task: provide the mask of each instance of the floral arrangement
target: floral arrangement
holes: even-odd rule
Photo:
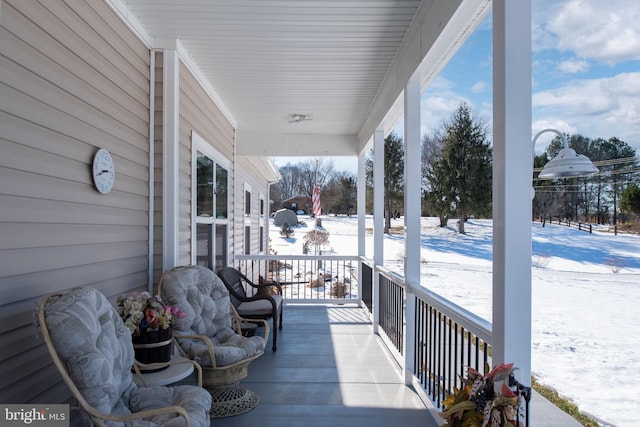
[[[180,318],[184,317],[184,313],[178,308],[164,304],[159,296],[152,297],[148,292],[141,292],[132,294],[128,296],[122,296],[118,298],[118,311],[124,321],[126,327],[131,331],[132,335],[137,336],[143,331],[147,332],[156,331],[162,329],[167,329],[172,326],[174,318]]]
[[[448,396],[443,402],[443,410],[440,416],[446,420],[445,426],[452,427],[505,427],[509,426],[516,427],[523,426],[518,420],[523,418],[519,417],[520,405],[520,398],[503,382],[512,374],[515,369],[512,364],[502,364],[489,371],[488,365],[485,366],[485,375],[472,368],[468,368],[467,379],[461,378],[464,386],[460,389],[454,389],[454,394]],[[502,381],[501,392],[496,392],[494,385],[498,385]]]

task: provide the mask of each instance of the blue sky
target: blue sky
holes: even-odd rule
[[[572,134],[578,133],[591,138],[609,138],[615,136],[626,142],[640,154],[640,6],[637,0],[532,0],[532,134],[549,127]],[[465,43],[422,96],[422,133],[431,133],[440,128],[462,101],[467,102],[476,116],[486,123],[490,133],[492,122],[492,71],[491,14]],[[356,172],[357,158],[333,158],[336,168]],[[542,152],[554,135],[546,132],[537,140],[536,153]],[[296,159],[276,159],[277,166]]]
[[[617,136],[640,152],[640,7],[636,0],[561,0],[532,0],[532,134],[547,127],[555,128],[563,132],[578,133],[591,138]],[[433,118],[423,117],[423,132],[430,132],[449,117],[460,101],[467,101],[480,119],[491,125],[492,100],[491,19],[490,15],[467,41],[433,84],[423,94],[423,108],[427,111],[441,112],[442,116],[430,114]],[[536,152],[542,152],[554,135],[550,133],[539,137]]]

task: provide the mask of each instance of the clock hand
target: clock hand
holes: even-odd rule
[[[109,171],[107,170],[102,170],[101,172],[97,174],[97,176],[102,175],[104,173],[109,173]]]

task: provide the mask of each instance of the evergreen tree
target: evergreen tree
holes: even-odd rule
[[[636,214],[640,214],[640,186],[634,183],[632,183],[622,192],[620,205],[622,210],[625,211]]]
[[[384,233],[389,233],[391,226],[391,218],[396,216],[404,211],[404,152],[403,139],[394,133],[392,133],[385,138],[384,151],[384,210],[385,222]],[[371,154],[367,157],[365,166],[366,172],[367,186],[373,189],[373,157]],[[372,194],[372,189],[368,193]]]
[[[349,216],[356,212],[357,190],[357,178],[352,174],[344,173],[337,176],[337,185],[339,189],[338,208],[335,213],[345,213]]]
[[[491,210],[492,190],[492,150],[486,135],[485,124],[471,116],[471,109],[463,102],[453,115],[450,122],[445,123],[443,127],[443,141],[442,150],[433,165],[432,173],[428,178],[431,188],[429,199],[439,210],[442,225],[442,218],[452,214],[458,215],[459,221],[459,232],[464,234],[464,223],[470,215],[488,216]]]
[[[433,175],[433,166],[441,151],[442,145],[442,135],[436,133],[432,135],[425,135],[422,137],[421,150],[421,184],[423,197],[422,204],[422,216],[431,216],[438,215],[438,210],[432,201],[428,197],[431,191],[431,186],[432,184],[428,177]]]

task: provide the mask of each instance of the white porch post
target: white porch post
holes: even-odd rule
[[[374,166],[373,170],[374,212],[373,218],[374,250],[373,258],[374,262],[372,298],[373,300],[373,327],[374,333],[378,333],[378,326],[380,319],[380,306],[379,301],[380,297],[379,286],[379,275],[377,269],[378,266],[383,265],[384,259],[384,154],[384,132],[378,129],[374,134]]]
[[[409,385],[413,383],[413,368],[415,364],[415,337],[416,331],[414,319],[415,319],[416,305],[415,295],[410,291],[412,286],[420,286],[420,257],[421,253],[420,230],[421,208],[421,151],[420,128],[420,85],[418,81],[410,80],[406,86],[404,94],[404,141],[405,213],[405,263],[404,268],[405,290],[405,328],[403,344],[405,383]]]
[[[531,139],[531,1],[493,0],[493,37],[494,67],[493,189],[493,365],[512,362],[520,369],[515,374],[521,383],[530,385],[531,362],[531,207],[532,156]]]
[[[358,157],[357,197],[357,224],[358,232],[357,255],[362,258],[366,256],[366,166],[366,150],[363,150]],[[363,284],[363,279],[362,268],[359,268],[359,273],[358,283]],[[362,291],[362,284],[358,287],[358,297],[361,301],[363,297]]]
[[[179,217],[178,210],[179,180],[178,176],[179,144],[178,138],[179,122],[179,57],[176,49],[164,49],[163,54],[163,151],[162,155],[163,181],[163,271],[178,265],[179,256],[178,251],[178,235]]]

